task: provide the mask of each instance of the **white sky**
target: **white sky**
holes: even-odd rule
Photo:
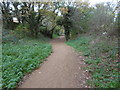
[[[120,0],[88,0],[93,5],[97,3],[101,3],[101,2],[116,2],[116,1],[120,1]],[[52,0],[4,0],[4,1],[13,1],[14,2],[14,1],[40,1],[40,2],[42,1],[43,3],[44,1],[52,1]],[[75,1],[75,0],[60,0],[60,1]],[[82,1],[87,1],[87,0],[82,0]],[[3,0],[0,0],[0,2],[3,1]],[[76,1],[79,1],[79,0]],[[81,0],[80,0],[81,1]]]
[[[94,5],[98,3],[101,3],[101,2],[112,2],[112,3],[116,3],[117,2],[117,0],[89,0],[90,3],[91,5]],[[118,1],[119,1],[119,0]]]

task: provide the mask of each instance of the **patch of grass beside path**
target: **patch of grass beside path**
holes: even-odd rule
[[[100,39],[97,41],[99,42],[97,42],[92,45],[91,46],[91,41],[95,41],[97,39],[95,38],[86,36],[83,36],[79,37],[74,40],[70,40],[67,42],[66,42],[69,46],[73,47],[76,51],[81,52],[82,52],[85,57],[86,55],[85,61],[86,65],[87,63],[88,65],[85,69],[91,73],[91,80],[88,80],[88,84],[92,86],[91,87],[108,88],[116,88],[120,87],[119,79],[118,79],[120,75],[120,73],[118,69],[119,64],[118,62],[117,55],[118,51],[117,53],[118,48],[116,43],[113,41],[115,41],[116,40],[112,40],[113,42],[110,42],[109,44],[108,40],[103,37],[101,38],[104,38],[104,41]]]
[[[52,50],[52,46],[48,43],[47,43],[44,41],[39,39],[35,39],[27,38],[26,39],[20,40],[19,43],[13,44],[15,43],[3,43],[2,48],[2,78],[3,76],[2,83],[2,87],[5,88],[14,88],[18,85],[17,84],[22,78],[26,73],[29,73],[36,68],[37,68],[41,65],[39,64],[42,63],[45,59],[45,58],[49,56]]]

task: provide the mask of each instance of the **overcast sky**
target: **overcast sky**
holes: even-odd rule
[[[113,2],[120,1],[120,0],[87,0],[93,5],[97,3],[106,2]],[[26,1],[24,2],[29,1],[43,1],[41,2],[48,1],[48,2],[53,0],[3,0],[5,1],[14,1],[12,2],[17,1]],[[62,1],[82,1],[80,0],[59,0]],[[4,1],[2,0],[0,0],[0,2]],[[88,1],[86,0],[81,0],[84,1]]]
[[[90,4],[92,5],[103,2],[109,2],[116,3],[118,1],[116,0],[89,0]]]

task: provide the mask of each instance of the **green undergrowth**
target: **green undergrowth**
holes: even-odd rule
[[[107,38],[103,37],[101,37],[98,41],[91,44],[91,42],[96,40],[97,39],[89,36],[83,36],[79,37],[74,40],[70,40],[67,42],[66,43],[71,46],[77,51],[82,53],[85,57],[85,63],[89,65],[83,69],[87,69],[90,73],[91,74],[91,78],[92,79],[88,80],[88,84],[92,86],[91,87],[108,88],[116,88],[120,87],[119,80],[119,78],[118,80],[120,74],[118,70],[118,65],[119,67],[118,63],[119,64],[117,59],[118,51],[117,43],[113,41],[115,41],[116,40],[111,40],[109,43],[109,40]]]
[[[56,38],[60,36],[56,34],[53,34],[53,38]]]
[[[42,39],[36,39],[26,38],[28,37],[24,38],[20,40],[16,43],[12,42],[7,42],[3,43],[2,48],[2,79],[3,77],[2,82],[2,87],[5,88],[13,88],[17,87],[17,84],[22,78],[25,74],[29,73],[33,70],[39,67],[41,62],[42,63],[45,59],[45,58],[49,56],[52,50],[52,46],[44,40],[46,40],[43,36]]]
[[[84,57],[85,56],[89,56],[90,55],[90,51],[88,45],[90,41],[90,38],[86,37],[81,37],[79,38],[79,37],[74,40],[71,40],[66,43],[71,46],[72,46],[75,50],[79,52],[83,52]]]

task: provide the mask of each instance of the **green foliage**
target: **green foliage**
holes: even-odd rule
[[[116,56],[118,52],[117,51],[118,48],[115,47],[115,45],[111,44],[112,42],[110,43],[106,40],[105,39],[100,41],[100,40],[92,45],[90,45],[90,41],[93,40],[94,40],[94,38],[86,36],[82,36],[78,38],[77,39],[68,41],[67,44],[73,47],[76,51],[81,52],[82,52],[84,56],[90,56],[85,59],[85,63],[89,65],[84,69],[86,69],[91,73],[92,79],[90,80],[88,80],[88,85],[89,83],[92,87],[107,88],[116,88],[120,87],[119,80],[118,78],[120,77],[120,71],[119,73],[118,68],[119,64],[117,60],[117,56]],[[114,41],[113,43],[115,43]]]
[[[3,76],[2,83],[3,81],[2,86],[4,88],[14,88],[18,85],[17,84],[26,73],[30,73],[33,69],[38,68],[45,58],[49,55],[50,55],[52,49],[51,45],[40,40],[32,39],[27,38],[27,39],[19,41],[21,42],[17,44],[7,43],[3,44],[2,59],[3,59],[2,72],[3,70],[2,75]]]
[[[29,25],[27,24],[21,24],[17,26],[15,30],[16,34],[20,35],[19,36],[19,38],[22,38],[26,36],[26,34],[30,32],[29,27]]]
[[[114,28],[115,22],[114,21],[115,17],[115,13],[112,12],[114,12],[113,7],[114,9],[114,5],[111,4],[113,3],[98,3],[100,4],[96,4],[95,8],[91,10],[91,14],[90,12],[91,16],[89,22],[89,30],[90,28],[92,35],[94,31],[94,34],[98,34],[99,35],[104,32],[107,32],[107,34],[112,34],[116,33],[116,30]]]
[[[39,29],[41,31],[45,31],[47,28],[44,26],[40,26]]]
[[[2,34],[2,43],[6,43],[10,42],[17,43],[19,39],[20,36],[18,34],[17,35],[15,31],[11,30],[8,31],[8,30],[3,29]]]
[[[53,38],[57,38],[59,36],[57,34],[53,34]]]
[[[54,34],[59,35],[60,35],[60,30],[62,29],[61,26],[56,26],[54,30]]]
[[[90,59],[86,59],[85,62],[88,64],[97,64],[101,62],[101,60],[99,59],[93,59],[95,60]]]
[[[58,16],[56,19],[56,21],[57,25],[61,25],[62,27],[63,23],[63,17]]]
[[[71,40],[67,42],[67,44],[73,47],[73,49],[74,47],[76,51],[80,51],[83,52],[84,57],[85,56],[89,56],[90,53],[88,45],[90,40],[86,37],[81,37],[79,38],[79,37],[74,40]]]
[[[70,17],[72,16],[74,12],[74,8],[69,6],[67,6],[68,12],[63,15],[62,25],[64,26],[65,32],[65,36],[66,40],[69,40],[70,38],[70,31],[72,27],[73,24]]]

